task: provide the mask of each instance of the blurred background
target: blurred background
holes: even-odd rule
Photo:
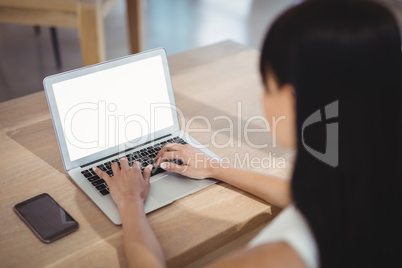
[[[276,17],[286,9],[301,0],[143,0],[143,50],[159,47],[164,47],[169,55],[212,44],[229,39],[254,48],[259,49],[266,30]],[[57,68],[50,34],[49,27],[34,28],[33,26],[4,23],[0,23],[0,102],[43,90],[42,81],[45,76],[83,66],[77,29],[57,28],[57,32],[61,61],[61,67]],[[106,59],[112,59],[129,54],[126,17],[126,0],[119,0],[104,20],[106,55]],[[402,17],[402,0],[383,0],[396,14],[400,22]]]

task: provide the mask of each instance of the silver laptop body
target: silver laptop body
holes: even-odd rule
[[[218,157],[186,133],[180,130],[178,114],[175,104],[174,94],[165,50],[161,48],[82,68],[46,77],[43,83],[59,146],[65,170],[75,182],[115,224],[121,224],[120,214],[110,195],[101,190],[92,179],[92,175],[87,172],[90,168],[151,147],[155,144],[161,144],[177,136],[189,144],[200,149],[211,157]],[[195,180],[169,172],[163,172],[151,177],[151,188],[145,204],[145,213],[150,212],[166,205],[178,199],[200,190],[216,182],[210,179]]]

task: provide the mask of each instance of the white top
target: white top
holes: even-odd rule
[[[307,266],[311,268],[319,268],[319,257],[317,245],[312,232],[304,217],[299,210],[298,211],[293,205],[291,205],[286,208],[267,226],[249,243],[248,247],[255,247],[264,244],[281,241],[286,242],[295,250],[304,261]]]

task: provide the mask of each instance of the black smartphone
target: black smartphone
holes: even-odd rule
[[[44,193],[17,204],[14,206],[14,210],[17,214],[38,237],[43,243],[49,243],[70,233],[78,229],[79,225],[49,194]]]

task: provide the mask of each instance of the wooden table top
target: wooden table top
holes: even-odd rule
[[[0,103],[0,258],[2,267],[125,267],[121,227],[114,225],[74,183],[64,171],[44,91],[26,96]],[[262,88],[257,68],[259,52],[230,41],[226,41],[218,44],[171,56],[169,60],[177,106],[183,113],[182,128],[218,155],[240,165],[249,163],[253,159],[266,159],[266,169],[254,165],[248,167],[264,172],[288,177],[293,162],[294,152],[273,146],[271,132],[249,132],[245,139],[244,129],[261,129],[265,126],[258,116],[263,115],[261,104]],[[218,183],[201,191],[181,199],[148,215],[148,219],[161,244],[170,267],[201,266],[229,251],[244,245],[278,213],[279,209],[268,204],[257,198],[224,183]],[[11,209],[17,203],[44,192],[48,193],[79,222],[80,228],[75,232],[50,244],[41,243]],[[259,145],[267,144],[267,148],[252,148],[251,143]],[[208,126],[202,116],[210,120],[210,130],[206,130]],[[286,164],[275,164],[275,159],[284,160]],[[228,120],[233,120],[232,127]]]

